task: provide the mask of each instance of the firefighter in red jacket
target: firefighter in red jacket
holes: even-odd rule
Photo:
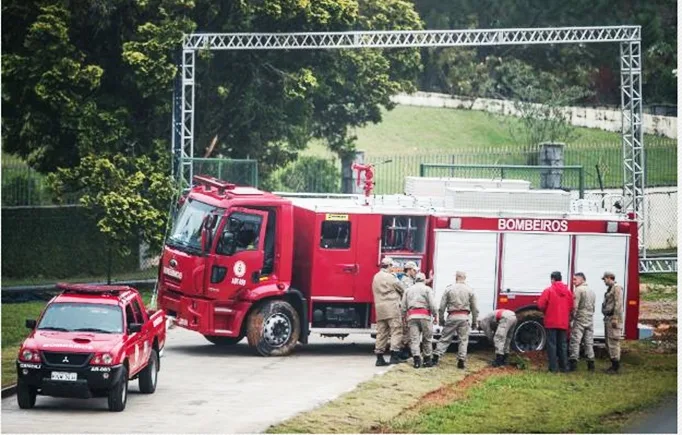
[[[557,372],[557,355],[558,359],[559,368],[563,373],[568,370],[567,338],[569,327],[570,314],[573,307],[573,297],[572,293],[562,281],[562,276],[560,272],[556,271],[550,274],[551,285],[543,291],[538,302],[539,309],[544,312],[544,324],[547,334],[547,348],[550,372]]]

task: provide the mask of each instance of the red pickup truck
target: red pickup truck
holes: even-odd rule
[[[143,301],[137,289],[126,286],[102,286],[78,284],[58,284],[61,293],[50,300],[38,320],[26,320],[26,326],[32,331],[20,348],[17,363],[18,380],[17,387],[17,400],[20,408],[26,409],[34,407],[37,395],[79,398],[108,397],[108,409],[117,412],[124,410],[127,402],[129,380],[139,378],[140,392],[148,394],[155,393],[160,361],[166,338],[166,321],[164,311],[145,310]]]

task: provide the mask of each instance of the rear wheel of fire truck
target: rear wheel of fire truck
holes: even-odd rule
[[[127,402],[128,390],[128,370],[126,366],[123,366],[120,381],[114,385],[108,393],[108,409],[112,412],[120,412],[124,410]]]
[[[542,312],[535,310],[528,310],[517,313],[517,325],[513,337],[512,343],[515,349],[519,352],[539,351],[544,349],[546,342],[546,332],[543,325],[543,316]]]
[[[34,388],[20,381],[17,385],[17,398],[18,406],[22,409],[29,409],[35,406],[37,394]]]
[[[247,337],[249,345],[257,351],[261,356],[284,356],[292,352],[298,341],[300,333],[300,322],[298,314],[290,303],[280,300],[269,300],[254,308],[248,317],[247,330]]]
[[[155,392],[158,377],[159,365],[158,354],[156,350],[153,348],[147,365],[140,373],[139,378],[139,388],[142,393],[147,394],[151,394]]]
[[[237,337],[217,336],[203,335],[207,340],[212,343],[219,346],[228,346],[235,345],[241,341],[245,336],[241,335]]]

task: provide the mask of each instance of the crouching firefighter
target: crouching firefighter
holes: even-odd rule
[[[431,289],[425,284],[426,278],[422,272],[416,274],[415,279],[415,284],[407,289],[402,299],[403,312],[406,317],[409,330],[410,340],[410,348],[413,358],[414,364],[414,368],[420,368],[422,365],[422,361],[420,349],[420,343],[424,351],[423,367],[431,367],[432,344],[433,326],[432,315],[436,314],[436,308]]]
[[[480,320],[478,326],[484,333],[488,340],[494,342],[496,357],[492,364],[495,368],[507,364],[507,359],[510,352],[512,338],[517,321],[516,312],[506,309],[499,309],[490,313]]]

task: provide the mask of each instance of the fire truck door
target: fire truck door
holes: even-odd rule
[[[496,295],[498,242],[498,234],[490,232],[475,232],[448,230],[436,230],[435,243],[434,270],[434,287],[436,298],[436,304],[439,305],[443,292],[447,286],[454,283],[456,271],[464,271],[467,276],[467,284],[475,291],[479,314],[483,316],[495,308]]]
[[[322,221],[318,220],[317,230],[319,238],[317,261],[315,267],[318,278],[317,281],[324,282],[324,285],[320,285],[316,294],[320,296],[346,298],[353,297],[355,279],[359,269],[356,259],[357,244],[358,244],[356,227],[357,223],[356,216],[351,216],[344,214],[327,214],[322,216]]]
[[[213,298],[222,298],[231,296],[237,289],[255,284],[259,282],[264,260],[264,245],[268,214],[264,211],[245,208],[233,208],[220,229],[219,236],[216,242],[215,254],[208,257],[206,270],[207,290],[205,296]]]
[[[604,299],[606,287],[601,279],[605,271],[612,271],[616,276],[616,282],[623,286],[623,307],[626,308],[626,295],[627,283],[629,234],[592,234],[588,235],[576,235],[575,272],[581,272],[585,275],[587,284],[595,294],[594,337],[604,338],[604,328],[603,317],[601,313],[601,305]]]

